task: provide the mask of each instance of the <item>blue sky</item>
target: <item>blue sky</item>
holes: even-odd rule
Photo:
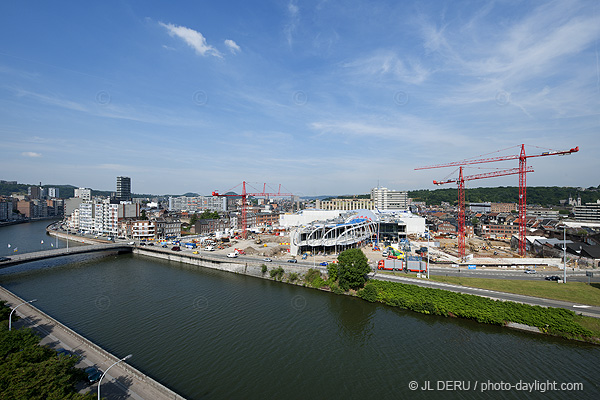
[[[117,175],[130,176],[135,193],[178,194],[190,191],[206,194],[231,188],[243,181],[279,184],[299,195],[366,193],[377,184],[396,190],[434,188],[432,182],[453,174],[454,168],[414,171],[416,167],[487,155],[518,154],[521,142],[531,154],[580,146],[580,152],[567,157],[545,157],[530,159],[536,172],[527,176],[529,186],[598,186],[600,166],[600,5],[595,1],[501,1],[493,2],[429,1],[297,1],[182,1],[176,2],[120,1],[84,2],[2,1],[0,9],[0,178],[26,183],[67,184],[115,191]],[[517,186],[516,176],[470,182],[470,186]],[[483,166],[514,169],[516,162],[503,162]],[[468,169],[467,174],[480,173],[480,169]]]

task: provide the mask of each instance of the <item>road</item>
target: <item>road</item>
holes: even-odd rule
[[[425,279],[413,278],[383,274],[376,274],[371,276],[372,279],[376,279],[390,281],[412,284],[424,287],[436,288],[456,292],[475,295],[503,301],[511,301],[533,305],[538,305],[544,307],[552,307],[563,308],[592,317],[600,318],[600,307],[586,305],[563,301],[515,294],[484,289],[474,288],[437,282]]]

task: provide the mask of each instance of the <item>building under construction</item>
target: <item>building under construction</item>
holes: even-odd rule
[[[356,210],[341,215],[337,218],[325,221],[315,221],[298,227],[290,232],[290,253],[296,255],[308,252],[326,254],[336,254],[346,249],[359,247],[372,242],[384,242],[397,243],[412,233],[421,234],[425,231],[425,219],[414,215],[409,212],[380,212],[369,210]]]

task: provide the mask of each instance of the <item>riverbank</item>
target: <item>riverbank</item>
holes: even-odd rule
[[[55,349],[62,347],[82,357],[82,368],[92,365],[96,365],[103,371],[120,359],[48,315],[31,304],[25,304],[17,309],[16,313],[21,319],[14,327],[23,326],[34,329],[39,335],[41,339],[41,344],[46,344]],[[125,363],[120,363],[111,369],[103,381],[103,388],[110,389],[103,392],[103,398],[112,399],[118,399],[129,398],[133,399],[184,400],[184,398],[130,365]],[[0,285],[0,300],[6,301],[11,308],[25,302],[25,301]],[[110,380],[115,382],[110,384]],[[111,390],[108,386],[113,386]]]
[[[600,344],[600,329],[592,319],[583,321],[584,317],[577,316],[573,311],[560,308],[546,307],[491,299],[487,296],[456,293],[444,289],[423,288],[409,283],[385,282],[388,289],[393,286],[397,288],[411,287],[420,292],[416,299],[408,295],[400,296],[391,301],[385,296],[378,299],[376,295],[374,300],[391,306],[395,306],[426,314],[431,314],[475,320],[479,322],[567,338],[596,344]],[[173,252],[161,248],[143,247],[134,247],[132,253],[156,258],[239,274],[332,291],[336,294],[344,294],[364,297],[355,292],[342,292],[329,282],[320,276],[323,269],[317,270],[318,280],[311,279],[306,282],[307,266],[285,265],[267,265],[259,259],[254,262],[237,262],[233,260],[214,257],[205,254],[195,255],[184,252]],[[494,318],[475,312],[483,305]],[[574,321],[574,317],[579,317],[579,321]],[[447,293],[440,297],[439,292]],[[469,311],[465,313],[465,306]]]
[[[409,283],[391,282],[372,279],[363,290],[344,292],[323,277],[320,271],[292,265],[283,267],[279,265],[269,267],[258,259],[256,263],[234,263],[228,260],[214,259],[145,248],[136,248],[132,251],[137,254],[214,269],[323,290],[335,293],[356,296],[368,301],[382,303],[390,306],[399,307],[421,313],[475,320],[481,323],[496,325],[596,344],[600,344],[600,327],[596,318],[579,316],[572,311],[561,308],[544,307],[508,301],[495,300],[487,297],[452,292],[447,290],[421,287]],[[364,290],[371,285],[375,285],[375,295],[365,296]]]

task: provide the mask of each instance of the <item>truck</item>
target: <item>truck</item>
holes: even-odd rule
[[[396,271],[403,271],[404,269],[404,262],[403,260],[391,259],[383,259],[378,261],[377,269],[381,270]]]
[[[417,256],[409,256],[406,262],[406,267],[405,267],[407,272],[415,272],[419,273],[422,272],[426,272],[427,268],[427,263],[423,261],[421,257]]]

